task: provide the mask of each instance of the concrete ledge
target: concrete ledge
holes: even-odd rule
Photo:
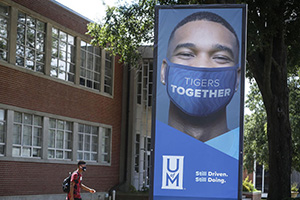
[[[261,192],[242,192],[242,195],[249,199],[254,200],[261,200]]]

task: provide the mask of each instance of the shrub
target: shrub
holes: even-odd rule
[[[297,188],[298,184],[295,182],[294,182],[291,187],[291,191],[296,192],[298,192],[298,186]]]
[[[249,180],[249,176],[247,176],[243,181],[243,191],[248,192],[252,192],[257,191],[252,182],[252,180]]]

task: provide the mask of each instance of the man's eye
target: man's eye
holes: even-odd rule
[[[192,53],[184,52],[180,52],[182,53],[178,53],[177,56],[182,57],[188,58],[193,57],[194,57],[194,54]]]
[[[225,64],[228,63],[233,62],[233,59],[229,58],[231,57],[225,56],[215,56],[214,55],[213,60],[221,64]]]

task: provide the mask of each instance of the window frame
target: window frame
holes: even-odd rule
[[[0,139],[0,146],[2,146],[3,150],[2,154],[0,150],[0,156],[5,156],[6,140],[6,126],[7,118],[6,111],[5,109],[1,109],[0,107],[0,112],[3,111],[3,117],[1,120],[1,114],[0,117],[0,126],[2,123],[2,129],[3,127],[2,131],[4,132],[1,133],[0,131],[0,135],[1,134],[4,134],[2,135],[3,141],[2,143]],[[1,128],[0,130],[1,132]]]
[[[100,142],[101,146],[100,153],[100,158],[101,156],[100,162],[104,164],[111,164],[111,160],[112,146],[112,128],[110,127],[100,127],[101,137]],[[105,150],[108,145],[108,152],[105,151]],[[108,131],[108,137],[106,134],[107,132],[105,131]],[[105,157],[109,158],[107,159],[109,160],[105,160]],[[107,142],[107,143],[104,142],[108,141]]]
[[[12,155],[13,157],[32,158],[36,158],[41,159],[42,157],[42,152],[43,128],[43,117],[38,115],[31,114],[22,112],[14,112],[13,127],[13,136],[12,151]],[[30,127],[31,129],[30,144],[24,144],[26,127]],[[41,132],[40,136],[38,137],[40,140],[40,146],[34,145],[35,131],[37,127]],[[19,140],[20,140],[19,144],[14,143],[16,131],[15,127],[18,126],[22,129],[20,129],[20,135],[21,133]],[[41,119],[41,124],[40,126],[35,124],[35,117],[40,117]],[[16,121],[15,117],[16,113],[20,113],[21,115],[21,122]],[[31,116],[31,124],[25,122],[25,115]],[[28,156],[24,155],[23,149],[29,149],[30,151],[30,155]],[[36,149],[40,151],[40,156],[34,156],[34,150]],[[19,148],[20,150],[19,155],[14,154],[14,148]]]
[[[0,7],[6,7],[7,13],[8,14],[4,15],[0,12],[0,17],[6,20],[6,23],[3,27],[1,22],[0,27],[0,29],[5,28],[6,30],[6,37],[5,37],[0,34],[0,40],[6,41],[6,49],[2,48],[0,48],[0,60],[3,61],[8,62],[9,58],[9,50],[10,52],[9,43],[10,45],[9,34],[10,16],[10,7],[8,5],[0,3]],[[6,52],[6,59],[2,59],[1,54],[1,52]]]
[[[5,135],[5,154],[0,158],[9,161],[25,161],[47,163],[53,163],[72,164],[78,162],[77,155],[78,150],[80,151],[78,146],[80,130],[79,129],[79,124],[83,124],[89,126],[93,126],[97,129],[94,133],[98,136],[94,140],[97,144],[94,148],[93,153],[98,153],[94,156],[95,160],[87,160],[87,163],[92,165],[107,166],[111,166],[113,149],[112,144],[113,127],[110,125],[100,123],[81,120],[79,119],[66,117],[37,111],[29,110],[12,106],[0,106],[0,110],[5,110],[6,114],[6,132],[11,134]],[[48,147],[48,143],[50,139],[49,135],[50,125],[50,119],[52,119],[69,122],[73,130],[72,135],[71,143],[72,150],[71,159],[62,159],[48,158],[48,152],[51,148]],[[31,149],[37,147],[40,152],[38,152],[39,157],[33,155],[32,149],[30,156],[22,154],[22,148],[28,148],[29,145],[23,143],[22,135],[23,131],[22,126],[27,125],[24,121],[24,115],[31,117],[31,127],[35,126],[39,128],[38,143],[41,146],[36,146],[33,142],[34,135],[30,135],[31,140]],[[14,132],[16,126],[19,126],[21,131],[16,133],[20,133],[20,139],[15,137]],[[18,154],[13,153],[14,148],[18,148]],[[101,150],[107,146],[107,151],[103,151]],[[109,130],[106,136],[105,134],[105,130]],[[34,118],[37,117],[36,123],[34,123]],[[31,129],[32,134],[35,129]],[[106,141],[102,139],[106,137]],[[105,155],[107,159],[104,161]],[[16,143],[16,139],[19,139]]]
[[[142,105],[146,107],[152,107],[153,91],[153,77],[152,79],[153,73],[153,59],[143,59],[143,63],[139,69],[137,71],[136,88],[137,86],[136,97],[137,104]]]
[[[103,66],[102,61],[103,57],[102,54],[102,50],[100,47],[96,46],[89,45],[89,43],[83,40],[81,40],[80,45],[80,72],[79,76],[80,80],[80,85],[87,88],[99,91],[101,91],[102,79],[102,70]],[[89,66],[89,56],[92,56],[92,66],[91,68],[87,67]],[[98,58],[100,62],[99,64],[99,68],[97,71],[97,60]],[[88,81],[92,84],[90,88],[88,85]],[[92,77],[91,79],[88,75],[88,73],[90,73]],[[89,51],[88,48],[92,48],[92,51]],[[98,75],[98,80],[96,79],[96,75]],[[97,50],[98,52],[100,54],[97,54]],[[98,84],[98,88],[97,86],[96,84]],[[84,49],[83,47],[84,44]]]
[[[67,32],[61,30],[60,28],[52,27],[51,32],[51,51],[50,76],[53,77],[63,80],[67,82],[75,83],[76,75],[76,37],[73,35]],[[54,30],[56,30],[58,36],[54,36]],[[64,38],[61,38],[61,35],[65,35],[65,40],[64,42],[63,40]],[[57,40],[56,48],[54,48],[55,40]],[[61,78],[60,76],[61,71],[64,74]],[[73,42],[71,44],[70,41],[71,37]],[[62,49],[63,45],[64,44],[65,44],[64,49]],[[56,49],[56,53],[55,54],[54,49]],[[65,66],[61,66],[62,63]],[[56,71],[56,74],[52,73]]]
[[[87,124],[81,123],[79,123],[78,126],[78,143],[77,156],[77,160],[84,160],[90,162],[95,162],[99,163],[99,159],[98,158],[99,154],[99,150],[98,149],[100,144],[99,143],[99,126],[95,126]],[[96,140],[97,144],[96,151],[93,151],[93,137],[94,137],[98,138]],[[89,147],[87,147],[91,150],[86,150],[86,136],[90,137],[89,138]],[[80,136],[83,136],[82,145],[82,149],[80,149]],[[86,127],[87,128],[90,127],[90,131],[86,131]],[[89,159],[86,158],[85,155],[89,154]],[[92,155],[96,155],[95,158],[96,159],[92,159]],[[81,129],[80,126],[83,126],[83,131],[79,130]],[[96,129],[96,135],[93,131],[93,129]],[[82,154],[82,157],[79,156],[79,154]]]
[[[34,17],[27,13],[22,11],[23,10],[18,10],[17,15],[17,22],[16,26],[17,30],[16,35],[16,66],[22,67],[29,70],[39,73],[45,73],[46,61],[46,25],[47,23],[43,21],[38,18]],[[28,35],[28,30],[33,30],[34,32],[33,40],[34,45],[30,48],[30,39]],[[38,42],[41,43],[40,47],[42,50],[37,49],[38,36],[39,34],[43,36],[42,40]],[[32,28],[27,21],[29,18],[35,21],[29,23],[36,24]],[[22,14],[25,20],[24,22],[20,22],[19,18]],[[38,28],[38,24],[43,24],[43,30]],[[27,61],[33,63],[33,67],[29,67]],[[30,53],[33,57],[33,60],[29,58]],[[38,62],[38,56],[41,56],[40,60]],[[20,39],[20,34],[23,34]],[[22,25],[23,29],[20,28]],[[17,53],[20,52],[20,54]]]
[[[113,90],[114,70],[114,56],[109,53],[110,52],[105,52],[105,59],[104,57],[105,62],[104,71],[105,69],[104,80],[104,90],[103,92],[107,94],[111,95],[113,94]],[[107,66],[109,65],[110,67]]]
[[[48,142],[47,149],[48,155],[47,153],[47,158],[51,160],[65,160],[69,161],[72,160],[73,142],[74,133],[73,130],[73,122],[71,122],[54,118],[49,118],[48,137]],[[58,142],[58,132],[62,132],[63,133],[62,144],[62,148],[59,148],[57,144]],[[50,137],[51,131],[54,131],[54,147],[50,147],[50,143],[49,145],[51,139]],[[62,158],[58,158],[57,156],[57,152],[60,151],[62,152]],[[48,156],[50,156],[49,152],[51,151],[54,151],[54,158]],[[55,127],[51,127],[51,121],[54,120],[55,120]],[[63,123],[63,129],[59,128],[59,127],[58,123],[61,122]],[[70,141],[70,148],[66,148],[66,142]],[[71,153],[70,158],[66,158],[66,153]],[[69,130],[66,128],[68,123],[71,128],[71,130]],[[70,140],[67,140],[66,134],[67,135],[70,134]]]

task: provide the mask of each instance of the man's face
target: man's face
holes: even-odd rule
[[[233,66],[238,63],[238,46],[237,41],[233,33],[232,33],[226,28],[222,25],[218,23],[209,21],[194,21],[186,24],[177,29],[172,40],[171,41],[168,50],[168,57],[170,61],[174,63],[196,67],[226,67]]]
[[[225,107],[230,101],[239,84],[240,74],[240,68],[237,68],[239,51],[238,42],[234,34],[221,24],[215,22],[200,20],[202,21],[194,21],[187,23],[176,30],[169,44],[167,57],[171,63],[164,59],[161,68],[161,83],[165,85],[168,80],[167,87],[168,94],[173,103],[184,112],[192,116],[207,116],[219,110],[225,111]],[[228,68],[224,70],[213,70],[211,71],[201,69],[203,68],[223,68]],[[196,71],[190,68],[202,68]],[[217,91],[221,93],[217,95],[212,94]],[[211,106],[214,99],[215,101],[214,106]],[[214,75],[218,73],[218,78]],[[166,69],[169,64],[169,70]]]
[[[84,171],[86,170],[86,164],[82,164],[79,166],[80,168],[81,169]]]

